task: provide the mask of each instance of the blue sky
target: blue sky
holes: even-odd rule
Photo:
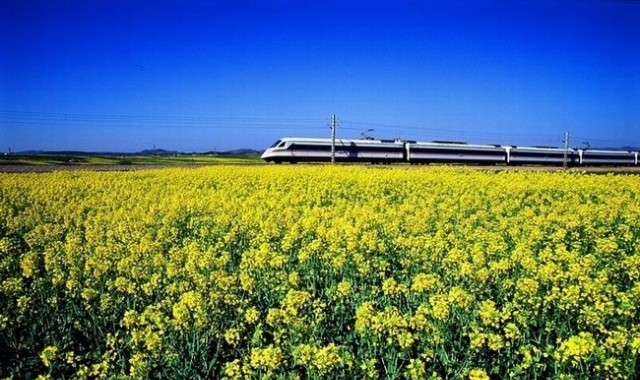
[[[200,151],[266,147],[281,136],[329,136],[328,121],[331,114],[339,116],[338,137],[356,137],[369,128],[373,137],[426,140],[449,139],[481,143],[561,145],[563,132],[570,131],[575,147],[586,140],[593,146],[640,145],[640,3],[629,1],[530,2],[512,1],[449,2],[445,1],[243,1],[55,1],[5,0],[0,3],[0,150],[61,149],[104,151],[135,151],[154,147],[187,151]]]

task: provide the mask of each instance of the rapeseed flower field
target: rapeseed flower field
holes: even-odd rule
[[[343,166],[223,167],[122,172],[60,172],[40,174],[0,174],[0,378],[214,378],[247,379],[403,378],[412,379],[592,379],[625,379],[640,371],[640,179],[639,175],[591,175],[571,172],[515,171],[489,172],[447,167],[428,168]]]

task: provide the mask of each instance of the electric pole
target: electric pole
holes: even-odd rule
[[[564,155],[563,168],[566,169],[568,164],[567,161],[568,157],[569,139],[569,131],[565,132],[564,141]]]
[[[334,113],[331,118],[331,130],[332,134],[331,151],[331,164],[335,164],[335,139],[336,135],[337,121],[336,116]]]

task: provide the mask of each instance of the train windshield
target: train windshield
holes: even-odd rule
[[[283,140],[278,140],[270,146],[270,148],[274,148]]]

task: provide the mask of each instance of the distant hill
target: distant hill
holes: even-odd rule
[[[143,150],[137,153],[133,153],[136,155],[150,155],[157,156],[168,155],[172,155],[181,154],[181,152],[175,151],[171,151],[163,149],[149,149],[147,150]]]
[[[35,150],[27,150],[25,151],[12,152],[11,154],[22,155],[62,155],[69,156],[88,155],[97,154],[103,155],[118,154],[116,153],[109,153],[105,152],[97,153],[98,152],[92,153],[80,151],[57,151]]]
[[[263,152],[258,150],[250,149],[237,149],[235,150],[231,150],[223,152],[218,152],[218,154],[225,155],[251,155],[260,154]]]

